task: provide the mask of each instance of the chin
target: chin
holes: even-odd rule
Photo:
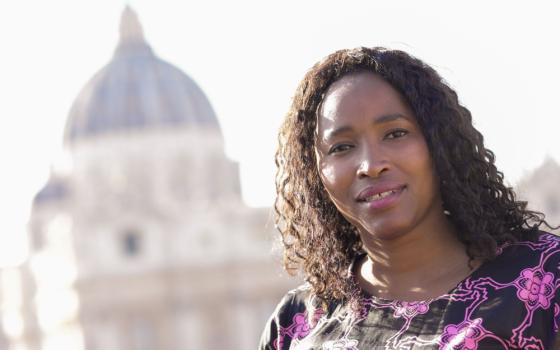
[[[379,240],[385,241],[389,241],[394,240],[403,236],[407,233],[404,232],[399,230],[388,230],[386,231],[379,231],[372,233],[370,233],[373,237]]]
[[[385,241],[393,240],[401,237],[405,235],[409,231],[405,226],[386,223],[386,224],[377,223],[374,225],[359,225],[360,236],[366,235],[374,239]]]

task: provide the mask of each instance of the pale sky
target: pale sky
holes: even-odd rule
[[[406,50],[431,64],[457,90],[461,100],[471,111],[476,125],[485,136],[488,147],[496,153],[498,166],[513,185],[528,171],[541,164],[547,155],[560,161],[560,113],[557,106],[560,79],[559,6],[556,1],[401,1],[349,0],[217,1],[143,0],[132,1],[98,0],[0,1],[0,132],[2,171],[0,186],[0,265],[14,264],[22,259],[31,200],[47,179],[50,167],[59,163],[64,125],[72,101],[91,76],[110,60],[117,42],[120,15],[127,2],[138,14],[147,39],[158,56],[178,67],[193,78],[206,93],[219,117],[225,139],[227,156],[240,163],[243,195],[250,206],[268,206],[273,202],[274,152],[277,128],[288,107],[296,85],[310,66],[333,50],[361,46],[384,46]]]

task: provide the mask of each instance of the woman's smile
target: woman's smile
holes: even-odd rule
[[[390,208],[398,203],[402,193],[406,189],[406,185],[392,184],[380,184],[377,186],[371,186],[364,189],[358,196],[357,201],[362,203],[368,208],[372,210],[382,210]]]

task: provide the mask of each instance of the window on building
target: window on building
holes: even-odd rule
[[[131,257],[138,256],[141,252],[142,238],[140,233],[134,230],[127,230],[122,236],[121,241],[122,251],[125,256]]]

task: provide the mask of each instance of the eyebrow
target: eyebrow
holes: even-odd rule
[[[373,125],[377,125],[391,122],[400,119],[404,119],[409,121],[409,118],[404,115],[399,113],[394,113],[396,114],[391,114],[383,115],[373,120]],[[327,140],[333,138],[339,135],[352,130],[351,126],[342,126],[330,132],[323,138]]]
[[[394,114],[392,114],[384,115],[374,120],[373,124],[381,124],[394,121],[400,119],[404,119],[408,121],[409,121],[409,118],[408,118],[402,114],[398,113]]]

